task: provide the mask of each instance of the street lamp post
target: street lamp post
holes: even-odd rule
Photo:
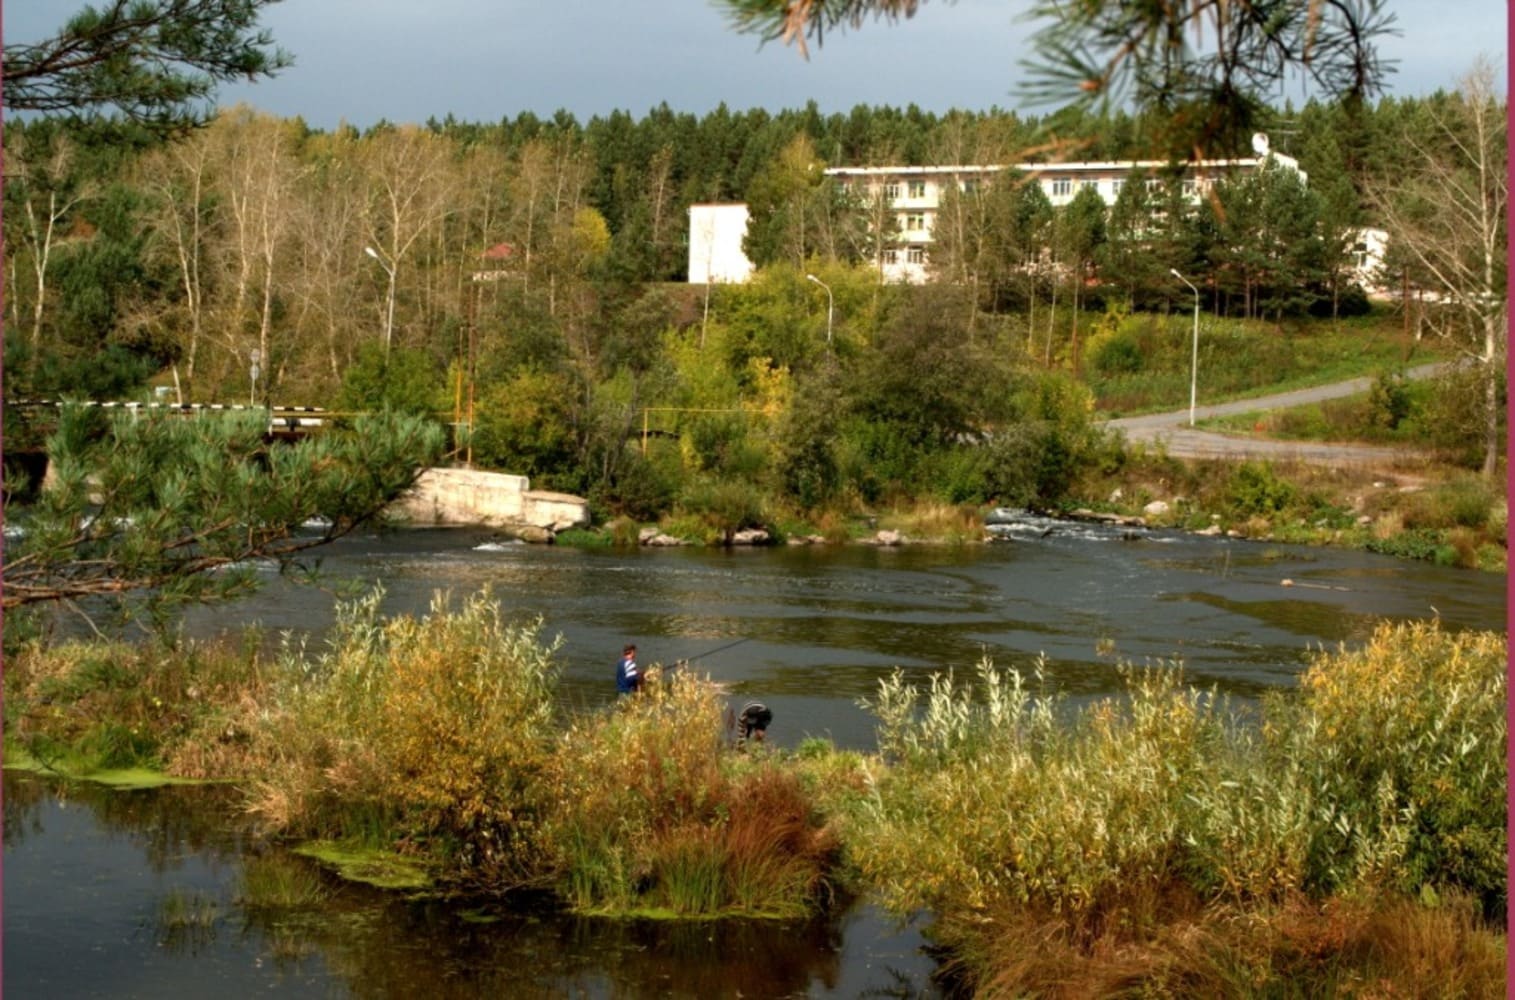
[[[395,298],[395,272],[393,266],[388,262],[371,246],[365,246],[365,253],[377,261],[385,271],[388,277],[388,285],[386,319],[384,334],[384,357],[387,364],[392,338]]]
[[[832,343],[832,337],[834,313],[834,300],[831,288],[814,274],[807,274],[806,279],[822,287],[826,291],[828,298],[827,329],[827,345],[829,350]]]
[[[1190,288],[1194,294],[1193,340],[1191,366],[1191,394],[1189,423],[1192,428],[1195,424],[1197,372],[1198,326],[1200,301],[1198,289],[1174,268],[1170,268],[1170,273]]]

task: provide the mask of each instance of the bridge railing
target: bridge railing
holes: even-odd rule
[[[133,414],[146,413],[164,413],[188,416],[197,416],[236,412],[262,412],[268,415],[270,432],[296,432],[316,430],[336,419],[361,415],[355,412],[333,411],[320,407],[298,406],[268,406],[248,404],[142,402],[136,401],[70,401],[35,399],[18,399],[4,402],[7,409],[28,411],[58,409],[66,405],[90,407]]]

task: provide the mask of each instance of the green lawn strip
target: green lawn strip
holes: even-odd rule
[[[1281,438],[1287,436],[1279,433],[1279,428],[1268,424],[1269,418],[1275,418],[1281,413],[1291,411],[1277,410],[1258,410],[1199,419],[1195,426],[1201,430],[1253,438]],[[1319,404],[1307,404],[1290,410],[1302,412],[1319,409]]]
[[[1323,403],[1315,402],[1287,408],[1249,411],[1200,419],[1196,424],[1198,429],[1241,437],[1340,444],[1362,444],[1383,447],[1402,445],[1407,442],[1387,432],[1376,434],[1339,434],[1326,418]],[[1335,398],[1329,401],[1340,413],[1368,407],[1369,393]]]
[[[1408,353],[1400,337],[1370,323],[1342,323],[1343,329],[1332,331],[1314,327],[1288,336],[1295,345],[1294,371],[1280,375],[1277,370],[1268,370],[1264,380],[1251,384],[1239,383],[1232,372],[1220,380],[1226,387],[1212,392],[1217,372],[1214,361],[1201,357],[1198,374],[1199,405],[1211,405],[1310,388],[1447,359],[1453,355],[1439,342],[1420,343]],[[1128,377],[1093,377],[1088,380],[1097,397],[1096,408],[1104,418],[1136,416],[1179,409],[1188,403],[1191,373],[1187,363],[1181,370],[1164,368],[1147,370]],[[1152,392],[1145,402],[1109,409],[1100,399],[1108,391],[1119,396],[1129,394],[1131,381],[1148,381]],[[1253,333],[1257,336],[1274,336],[1268,333]]]

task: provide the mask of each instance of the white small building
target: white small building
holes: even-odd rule
[[[688,281],[693,284],[722,283],[744,283],[755,269],[743,250],[749,215],[746,204],[695,204],[690,206]]]
[[[1384,294],[1389,290],[1386,286],[1386,277],[1382,272],[1389,236],[1386,230],[1376,228],[1361,228],[1350,233],[1353,280],[1370,294]]]

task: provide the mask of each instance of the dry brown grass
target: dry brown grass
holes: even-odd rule
[[[1083,942],[1073,940],[1063,919],[1009,908],[946,932],[964,937],[961,952],[976,959],[947,970],[962,975],[974,995],[989,1000],[1030,997],[1059,1000],[1107,997],[1240,998],[1276,996],[1436,1000],[1471,1000],[1506,996],[1506,935],[1480,922],[1472,901],[1453,899],[1432,907],[1400,898],[1335,899],[1322,904],[1296,897],[1265,913],[1180,905],[1166,914],[1162,924],[1145,927],[1138,933],[1116,932]],[[970,964],[993,970],[975,982],[968,970]]]
[[[820,889],[826,873],[834,868],[840,847],[835,829],[812,823],[810,801],[799,779],[792,772],[773,766],[763,766],[733,783],[724,834],[727,882],[736,908],[762,910],[770,908],[775,900],[798,902],[813,898]]]
[[[957,504],[925,503],[896,511],[880,520],[881,527],[899,531],[911,538],[949,540],[979,539],[983,533],[979,508],[970,504]]]

